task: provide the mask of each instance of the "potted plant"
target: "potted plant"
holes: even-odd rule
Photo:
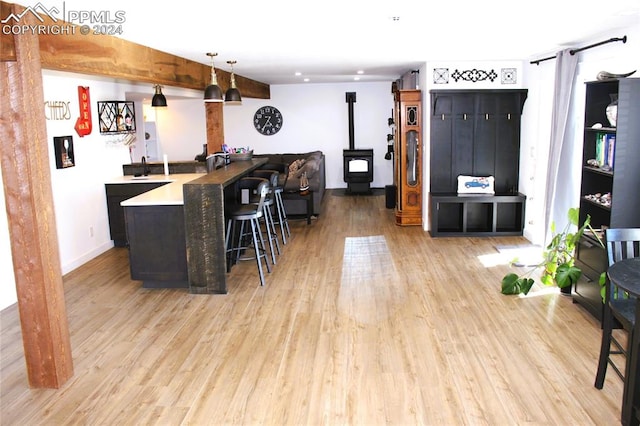
[[[561,232],[556,232],[555,223],[550,224],[553,237],[543,253],[543,260],[523,274],[509,273],[502,280],[502,294],[528,294],[535,281],[531,275],[540,268],[544,268],[540,279],[541,283],[547,286],[556,285],[561,289],[571,289],[571,286],[577,282],[582,273],[581,269],[575,266],[575,252],[576,246],[587,228],[593,231],[590,225],[590,218],[588,214],[583,224],[579,227],[579,208],[570,208],[568,212],[569,222]],[[572,226],[578,227],[577,232],[570,232]],[[604,248],[604,246],[597,234],[593,233]]]

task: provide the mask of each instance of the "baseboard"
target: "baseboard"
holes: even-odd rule
[[[61,266],[62,272],[63,275],[68,273],[79,267],[113,247],[113,243],[114,242],[110,241],[105,243],[86,253],[80,257],[73,260],[73,261]]]

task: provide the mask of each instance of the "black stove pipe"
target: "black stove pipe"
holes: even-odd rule
[[[348,116],[349,124],[348,122],[349,130],[349,150],[355,150],[354,129],[354,107],[353,105],[356,101],[356,92],[346,92],[346,101],[348,104]]]

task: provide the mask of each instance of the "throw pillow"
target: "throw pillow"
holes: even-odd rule
[[[294,175],[297,179],[304,173],[306,172],[307,178],[311,179],[319,170],[320,163],[319,159],[311,158],[305,162],[301,168],[297,170],[296,174]]]
[[[296,176],[297,178],[297,173],[304,163],[304,159],[300,159],[293,161],[289,166],[289,175],[292,176]]]

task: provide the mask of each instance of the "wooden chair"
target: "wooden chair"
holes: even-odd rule
[[[594,386],[601,390],[603,386],[607,368],[610,364],[618,376],[624,380],[624,375],[612,357],[612,355],[621,355],[628,356],[628,350],[630,346],[630,340],[635,324],[635,299],[630,297],[616,287],[607,279],[605,285],[603,324],[601,347],[597,373]],[[627,258],[640,257],[640,228],[635,228],[606,229],[606,243],[609,267],[616,262]],[[613,328],[622,328],[628,333],[627,346],[623,346],[613,334]]]

